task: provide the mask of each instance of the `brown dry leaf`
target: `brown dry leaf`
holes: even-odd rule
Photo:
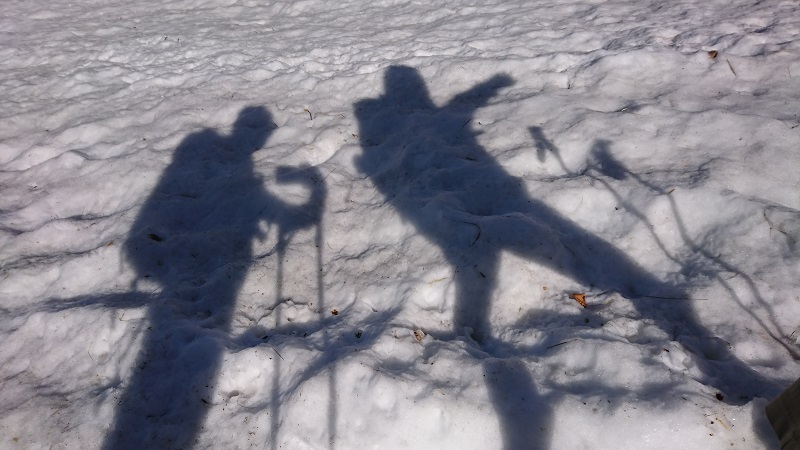
[[[718,55],[718,51],[714,50],[712,50],[707,52],[710,59],[713,59],[717,57]]]
[[[418,329],[413,332],[414,337],[415,337],[418,342],[422,342],[422,341],[425,337],[425,333],[421,330]]]
[[[331,312],[332,315],[338,315],[339,313],[340,312],[336,309],[332,309]]]
[[[585,294],[583,293],[575,293],[570,295],[570,299],[571,298],[578,302],[581,306],[585,308],[587,305],[585,298]]]

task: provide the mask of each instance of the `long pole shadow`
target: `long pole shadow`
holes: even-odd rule
[[[211,404],[225,343],[230,341],[230,327],[238,293],[252,259],[252,240],[262,236],[260,224],[278,224],[285,243],[294,231],[312,226],[317,222],[326,191],[317,185],[311,186],[312,194],[308,204],[299,206],[287,204],[264,189],[262,180],[254,170],[251,154],[263,147],[274,127],[269,111],[260,107],[249,107],[241,111],[230,135],[221,135],[210,128],[188,136],[176,149],[173,159],[150,196],[143,205],[124,246],[129,261],[137,272],[134,290],[143,282],[159,286],[156,294],[126,296],[133,303],[144,300],[147,306],[146,329],[139,355],[119,401],[113,425],[103,444],[103,449],[191,448],[203,426],[204,419]],[[306,182],[282,169],[277,178],[286,182]]]
[[[324,312],[324,290],[322,276],[322,214],[325,205],[326,193],[325,185],[321,184],[322,176],[316,168],[308,167],[293,168],[287,167],[279,167],[277,173],[277,182],[282,183],[292,183],[304,185],[311,194],[304,208],[294,210],[291,215],[284,212],[273,220],[278,226],[278,241],[276,247],[277,259],[275,301],[275,305],[285,301],[283,285],[284,277],[284,261],[288,245],[293,235],[300,230],[315,227],[314,243],[317,249],[317,304]],[[279,449],[280,412],[282,384],[281,379],[281,355],[274,362],[271,396],[271,421],[270,448]],[[335,372],[331,367],[328,419],[330,442],[335,442],[336,405],[334,393],[335,383]],[[274,311],[276,323],[281,324],[280,309]]]
[[[728,292],[730,296],[763,330],[786,350],[792,358],[798,359],[798,354],[771,330],[778,328],[773,319],[771,326],[744,306],[736,292],[724,278],[721,273],[731,273],[744,280],[755,299],[773,318],[774,314],[751,277],[698,244],[690,235],[674,198],[669,192],[630,170],[613,156],[610,149],[610,142],[602,139],[595,140],[589,152],[591,160],[587,168],[580,173],[569,171],[561,157],[559,148],[548,140],[539,127],[530,127],[529,131],[542,158],[553,155],[567,175],[589,177],[599,183],[614,196],[622,208],[646,226],[659,249],[670,259],[687,271],[691,271],[690,265],[696,265],[698,257],[705,262],[703,273],[714,279]],[[736,357],[726,345],[719,345],[714,335],[700,323],[691,307],[692,299],[682,293],[681,296],[641,298],[633,303],[644,317],[650,314],[663,330],[671,330],[672,339],[680,342],[696,354],[704,356],[703,371],[706,375],[704,382],[716,388],[730,403],[743,403],[756,396],[771,397],[780,389],[775,381],[762,376]],[[683,260],[668,249],[656,232],[653,223],[640,211],[624,199],[613,187],[609,180],[630,180],[658,195],[665,197],[669,203],[678,232],[687,249],[695,256],[692,262]]]
[[[706,271],[727,291],[731,298],[740,306],[743,313],[747,314],[776,342],[781,345],[793,359],[800,360],[800,354],[773,332],[780,328],[775,320],[775,312],[763,296],[753,279],[741,270],[696,242],[689,232],[674,196],[670,195],[670,192],[627,168],[611,154],[609,142],[601,139],[595,141],[590,151],[594,163],[589,166],[601,175],[605,175],[617,180],[629,178],[657,195],[667,198],[681,239],[690,251],[707,262]],[[684,267],[689,265],[669,251],[656,233],[655,228],[645,215],[623,200],[610,184],[599,176],[590,172],[587,175],[602,183],[606,189],[614,195],[625,209],[643,223],[651,233],[658,246],[668,258]],[[724,272],[743,279],[761,309],[767,312],[771,323],[768,324],[743,303],[736,291],[723,277]]]
[[[500,75],[477,85],[440,107],[434,104],[418,71],[410,67],[396,66],[386,69],[383,96],[355,103],[363,151],[356,161],[358,169],[367,176],[390,204],[415,226],[418,231],[441,249],[455,271],[456,291],[454,326],[457,333],[470,337],[485,351],[510,346],[493,338],[489,318],[501,251],[509,251],[568,276],[592,290],[616,292],[627,298],[688,299],[682,289],[658,279],[633,261],[617,248],[562,216],[542,201],[528,196],[521,181],[511,175],[477,142],[476,134],[469,125],[477,108],[484,106],[501,89],[513,83],[509,77]],[[510,360],[501,365],[494,358],[486,358],[484,365],[490,396],[502,424],[504,448],[548,448],[550,438],[546,433],[550,419],[549,407],[526,370]],[[695,337],[709,334],[684,303],[666,300],[654,320],[671,336],[678,330]],[[744,388],[733,379],[744,373],[757,389],[765,387],[766,381],[759,378],[743,364],[734,364],[737,374],[724,375],[707,366],[709,382],[721,389],[733,386]],[[540,160],[557,149],[538,132],[533,134]],[[527,414],[520,417],[520,398],[524,398]]]

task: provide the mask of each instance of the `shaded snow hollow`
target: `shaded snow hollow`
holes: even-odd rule
[[[767,402],[800,375],[800,156],[800,9],[795,2],[649,1],[337,1],[166,0],[131,2],[9,0],[0,19],[0,312],[0,448],[329,449],[757,449],[777,447],[762,410]],[[585,294],[585,309],[570,295]]]

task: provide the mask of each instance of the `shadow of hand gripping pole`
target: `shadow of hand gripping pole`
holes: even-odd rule
[[[150,196],[143,205],[125,244],[128,259],[137,272],[138,284],[146,281],[158,286],[159,293],[147,297],[147,314],[140,352],[119,401],[113,425],[104,442],[104,449],[189,448],[193,445],[211,403],[224,343],[228,340],[237,295],[252,259],[252,240],[261,235],[261,222],[305,224],[312,219],[298,216],[299,209],[276,198],[264,189],[262,178],[254,171],[251,154],[263,147],[274,127],[270,113],[262,107],[248,107],[241,111],[230,136],[209,129],[190,135],[178,146],[170,163]],[[277,178],[284,177],[288,169],[283,168]]]

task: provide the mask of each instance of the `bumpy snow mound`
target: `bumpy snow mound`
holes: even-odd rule
[[[0,448],[498,448],[760,449],[778,446],[765,421],[763,405],[799,374],[800,181],[800,16],[795,3],[497,1],[303,1],[170,0],[121,3],[6,1],[0,34],[0,310]]]

